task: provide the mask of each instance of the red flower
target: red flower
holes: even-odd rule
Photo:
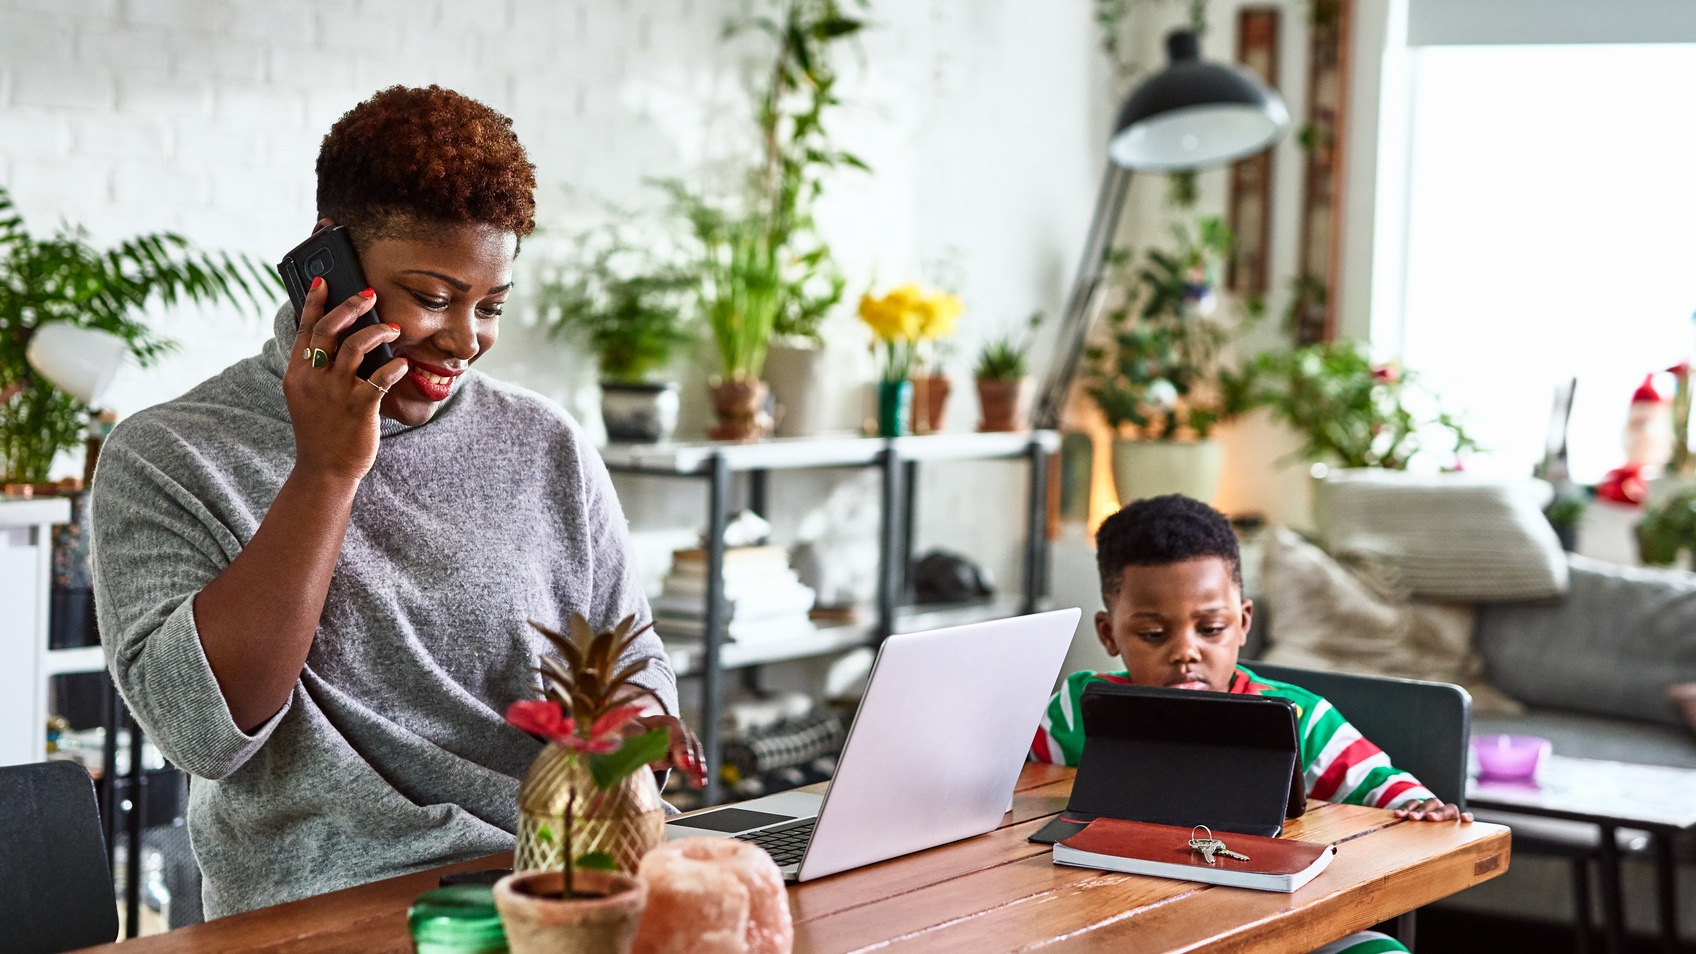
[[[506,721],[522,730],[574,751],[590,754],[607,754],[617,751],[624,743],[622,729],[643,712],[639,706],[624,706],[608,711],[596,720],[585,737],[579,733],[575,723],[558,704],[548,700],[521,700],[512,704],[506,712]]]
[[[1400,377],[1399,369],[1392,365],[1387,364],[1373,368],[1371,374],[1375,380],[1387,383],[1396,383]]]
[[[1691,368],[1691,362],[1687,360],[1679,363],[1667,369],[1668,373],[1673,374],[1681,378],[1685,378],[1689,375]]]
[[[566,715],[560,706],[550,700],[522,700],[511,703],[506,714],[506,721],[526,732],[560,744],[567,744],[566,740],[575,738],[575,722]]]

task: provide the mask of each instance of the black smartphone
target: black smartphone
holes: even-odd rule
[[[326,310],[331,309],[369,287],[346,229],[340,225],[318,231],[287,253],[277,267],[295,310],[298,327],[307,292],[313,279],[322,277],[327,285]],[[394,359],[394,354],[386,341],[366,354],[358,370],[359,377],[368,379],[374,371]],[[347,333],[382,323],[374,306],[357,319]]]

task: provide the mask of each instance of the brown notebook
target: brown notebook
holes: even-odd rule
[[[1053,845],[1054,863],[1288,893],[1296,891],[1321,872],[1336,854],[1336,845],[1227,833],[1216,834],[1230,850],[1249,856],[1248,862],[1215,854],[1214,864],[1208,865],[1201,854],[1189,847],[1193,829],[1188,828],[1105,818],[1095,819],[1080,832]]]

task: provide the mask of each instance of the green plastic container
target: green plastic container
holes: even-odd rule
[[[417,954],[507,954],[508,946],[491,887],[482,885],[456,885],[430,891],[416,899],[408,913],[409,926]]]

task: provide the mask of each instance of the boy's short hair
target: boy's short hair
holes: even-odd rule
[[[1178,493],[1136,500],[1106,519],[1097,530],[1097,559],[1103,598],[1110,602],[1120,589],[1125,566],[1163,566],[1212,556],[1224,560],[1231,570],[1233,582],[1242,587],[1241,560],[1237,538],[1227,517],[1206,504]]]

